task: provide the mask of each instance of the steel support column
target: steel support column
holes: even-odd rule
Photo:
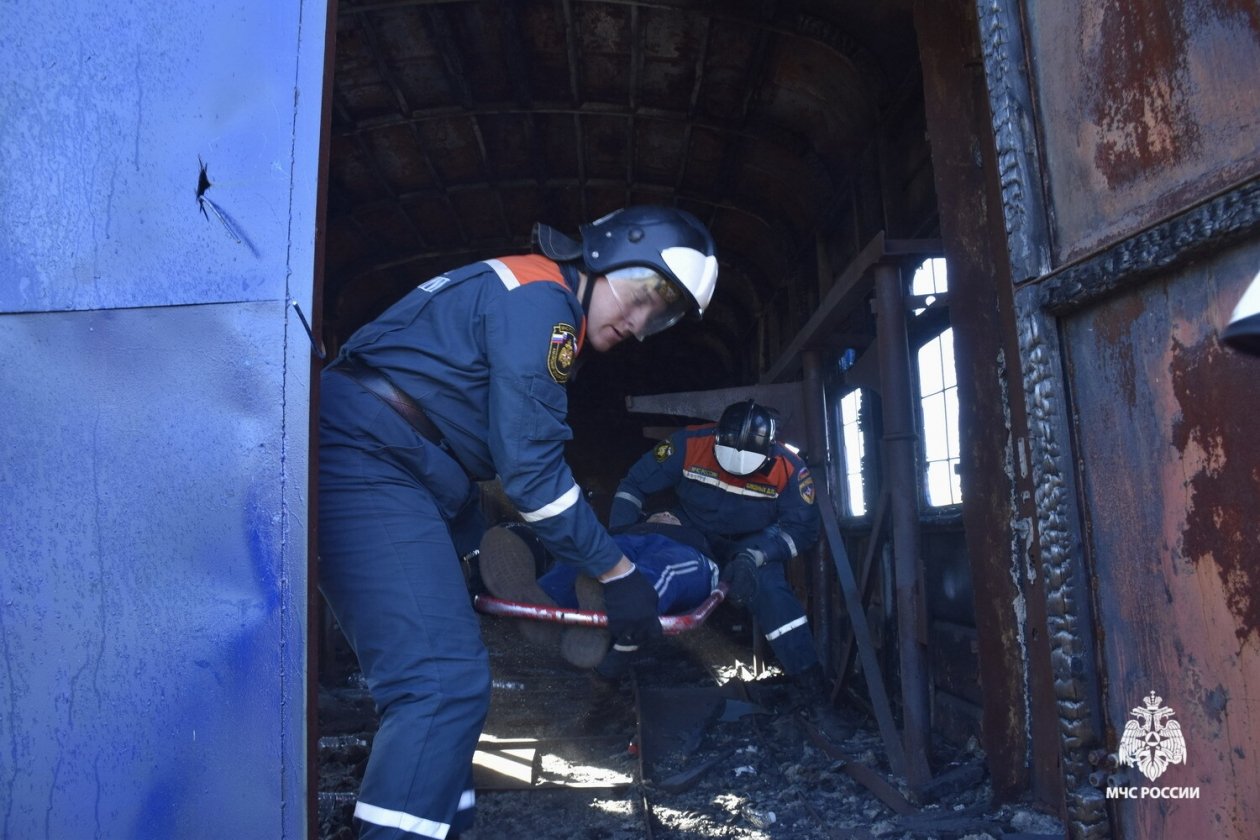
[[[805,408],[805,421],[808,464],[816,482],[827,481],[827,465],[830,459],[827,445],[824,385],[820,355],[817,350],[807,350],[802,356],[804,376],[802,398]],[[820,540],[808,553],[807,560],[811,563],[810,598],[812,607],[814,636],[820,659],[826,671],[831,674],[831,592],[827,555]],[[833,509],[829,515],[837,515]]]
[[[911,383],[903,282],[897,265],[882,263],[875,268],[875,293],[884,431],[883,438],[886,481],[891,504],[895,586],[903,712],[903,742],[905,750],[907,781],[912,789],[919,790],[931,779],[928,758],[930,720],[926,655],[926,629],[923,623],[923,595],[920,572],[919,487],[915,442],[917,438],[911,400]]]

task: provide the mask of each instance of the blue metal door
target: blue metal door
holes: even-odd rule
[[[307,836],[307,641],[310,344],[292,303],[312,312],[327,0],[231,2],[20,0],[0,32],[0,469],[0,837],[293,838]]]

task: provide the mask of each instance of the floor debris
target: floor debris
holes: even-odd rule
[[[1063,834],[1056,820],[1027,807],[991,806],[982,757],[965,746],[938,745],[931,765],[939,772],[928,796],[912,802],[902,780],[890,774],[877,725],[860,713],[841,709],[854,734],[841,743],[832,743],[793,706],[780,676],[752,673],[750,653],[720,620],[655,645],[622,683],[611,685],[565,663],[557,654],[527,645],[505,617],[483,616],[483,635],[491,654],[494,683],[491,706],[479,751],[486,766],[478,768],[478,823],[468,840],[526,835],[533,840],[701,840],[835,840],[841,838],[976,840]],[[354,791],[362,775],[376,721],[360,677],[352,674],[320,690],[320,840],[350,840],[358,835],[351,823]]]

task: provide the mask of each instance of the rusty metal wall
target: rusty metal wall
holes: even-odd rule
[[[1046,171],[1054,212],[1052,233],[1056,265],[1076,259],[1242,181],[1260,165],[1260,100],[1255,91],[1260,72],[1260,7],[1252,0],[1100,0],[1096,2],[1024,3]]]
[[[1063,796],[1045,620],[1044,580],[1031,553],[1032,487],[1027,454],[1027,417],[1019,397],[1019,351],[1013,327],[1013,302],[993,147],[975,6],[967,0],[921,0],[914,5],[924,75],[925,102],[944,244],[950,272],[950,319],[954,327],[962,451],[963,513],[974,597],[978,675],[971,676],[983,707],[981,734],[995,797],[999,800],[1020,799],[1030,790],[1039,802],[1057,813],[1062,808]]]
[[[53,1],[15,6],[0,31],[0,172],[0,425],[0,745],[0,837],[189,837],[295,838],[307,836],[307,506],[311,346],[290,300],[311,311],[327,7],[324,0],[255,4],[216,0],[191,6],[145,0]]]
[[[1247,360],[1226,355],[1215,337],[1260,257],[1260,155],[1254,127],[1260,118],[1260,28],[1255,4],[1220,1],[1037,4],[1008,0],[977,2],[1012,277],[1036,506],[1032,543],[1044,580],[1068,828],[1073,837],[1254,836],[1256,773],[1243,763],[1254,751],[1260,721],[1255,714],[1256,644],[1249,595],[1260,546],[1256,541],[1257,448],[1244,431]],[[1152,691],[1179,714],[1188,748],[1180,782],[1116,765],[1121,738]],[[1198,792],[1194,800],[1139,796],[1142,786]]]
[[[1260,639],[1260,468],[1260,437],[1256,436],[1255,409],[1260,393],[1260,361],[1223,348],[1218,337],[1235,302],[1260,265],[1260,242],[1216,254],[1210,262],[1176,271],[1131,293],[1064,319],[1064,342],[1078,430],[1078,455],[1089,520],[1089,563],[1100,628],[1109,746],[1114,751],[1134,709],[1153,691],[1174,711],[1186,744],[1186,759],[1149,781],[1134,767],[1121,766],[1100,780],[1106,786],[1198,787],[1200,798],[1173,802],[1125,799],[1113,802],[1124,837],[1250,838],[1260,823],[1260,763]]]

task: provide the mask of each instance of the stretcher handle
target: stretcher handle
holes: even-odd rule
[[[474,597],[474,608],[482,613],[512,618],[553,622],[569,625],[595,627],[607,627],[607,617],[603,612],[570,609],[556,606],[532,604],[506,600],[483,594]],[[728,586],[722,581],[705,600],[689,613],[660,617],[664,635],[674,635],[691,630],[701,625],[713,611],[725,598]]]

